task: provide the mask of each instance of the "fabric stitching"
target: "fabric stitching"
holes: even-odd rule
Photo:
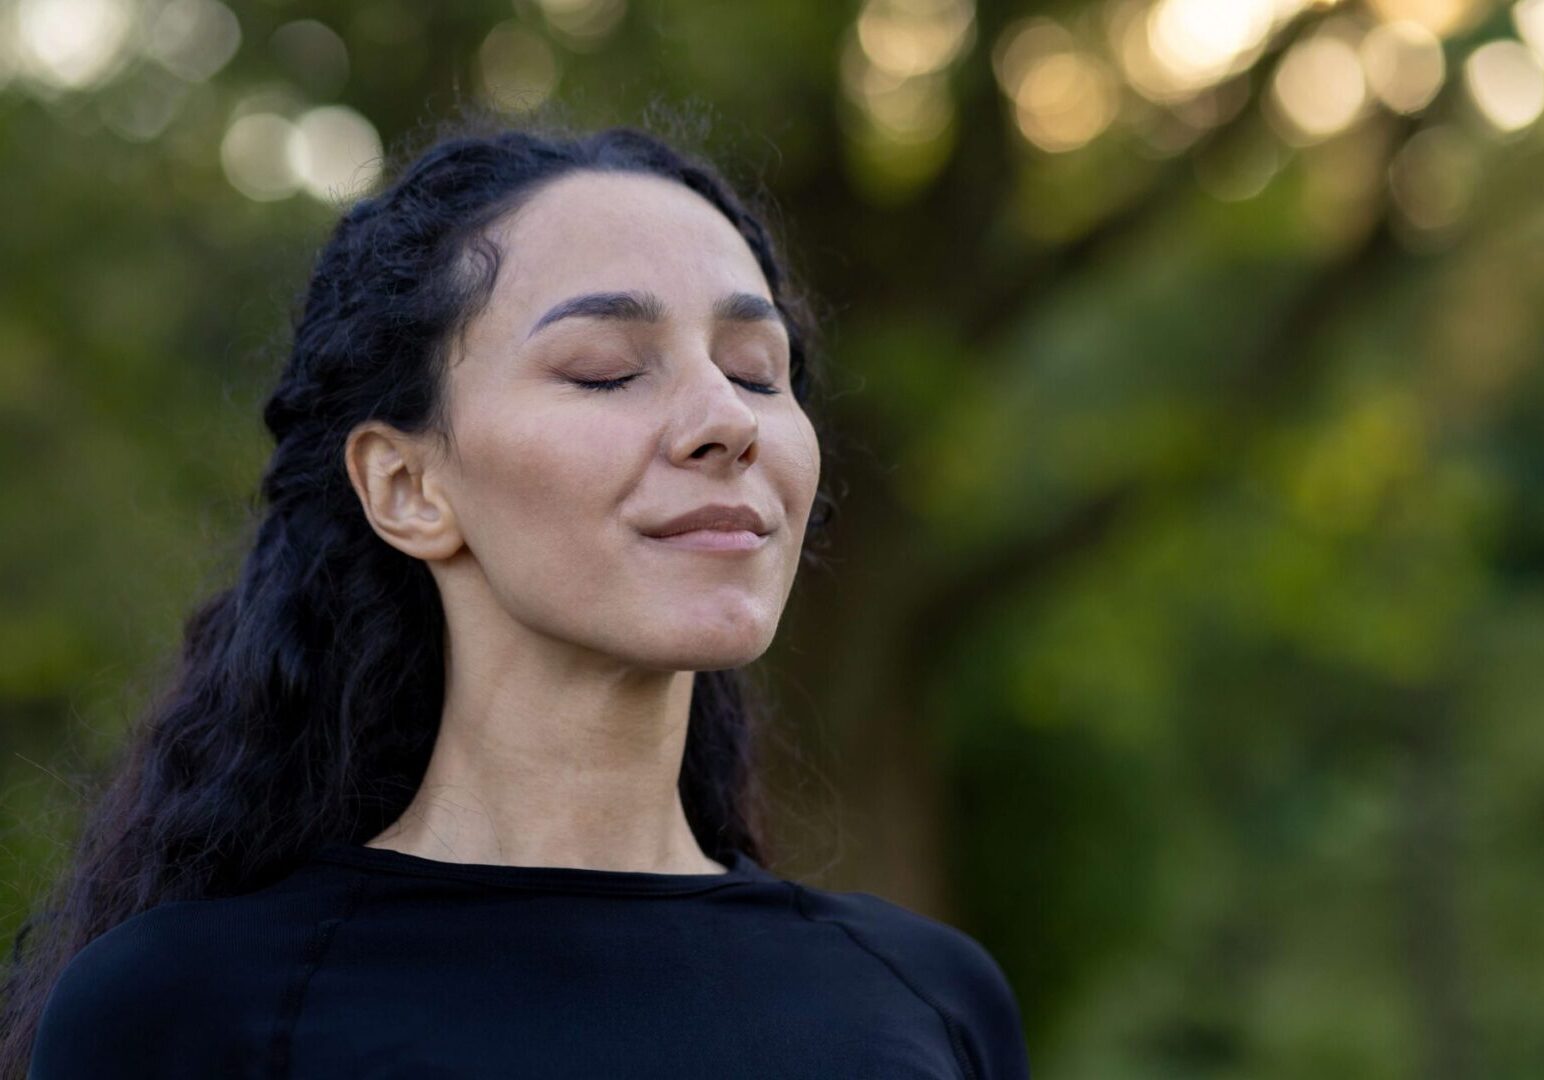
[[[841,918],[818,919],[803,906],[807,892],[798,882],[788,882],[795,890],[795,906],[805,919],[813,923],[826,923],[836,925],[859,947],[881,962],[903,985],[939,1015],[949,1036],[953,1052],[966,1080],[980,1080],[971,1061],[958,1023],[940,1003],[909,979],[889,958],[868,943]]]
[[[304,949],[300,969],[293,975],[276,1018],[269,1048],[269,1071],[276,1080],[287,1078],[292,1063],[291,1054],[294,1032],[299,1020],[310,981],[320,966],[339,927],[353,916],[370,878],[365,872],[355,870],[355,877],[345,897],[343,909],[339,915],[319,922],[313,930]]]

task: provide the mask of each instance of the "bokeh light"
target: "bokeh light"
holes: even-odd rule
[[[854,181],[874,198],[893,201],[919,189],[947,162],[955,129],[955,99],[949,83],[952,68],[973,47],[975,36],[975,6],[972,0],[866,0],[845,37],[839,59],[841,87],[854,109],[844,122],[848,137],[847,154]]]
[[[974,40],[974,5],[968,0],[866,0],[856,22],[857,39],[869,62],[888,75],[903,78],[927,74],[940,70],[956,59]]]
[[[227,179],[237,190],[253,200],[270,201],[289,197],[299,189],[301,179],[294,168],[289,146],[296,135],[296,127],[284,116],[270,112],[255,112],[238,116],[229,126],[220,144],[220,161]]]
[[[487,102],[500,109],[516,113],[537,108],[551,96],[558,83],[560,72],[556,55],[546,41],[514,20],[508,20],[497,25],[489,33],[478,50],[477,61],[481,92]]]
[[[1054,153],[1078,149],[1103,133],[1117,116],[1120,108],[1120,85],[1117,73],[1092,51],[1079,47],[1073,35],[1061,24],[1046,17],[1030,17],[1011,22],[997,38],[990,61],[997,84],[1012,105],[1016,127],[1025,138],[1039,148]]]
[[[898,143],[923,143],[939,137],[948,126],[952,117],[952,103],[946,82],[936,75],[905,77],[892,74],[870,63],[858,47],[850,46],[843,57],[842,82],[849,99],[859,106],[867,121],[883,136]]]
[[[626,14],[627,9],[626,0],[537,0],[548,25],[568,47],[586,51],[598,47],[617,29]]]
[[[217,74],[237,54],[242,38],[239,21],[231,9],[217,0],[171,0],[155,16],[149,27],[144,46],[145,54],[159,63],[169,72],[188,82],[203,82]]]
[[[1366,35],[1359,51],[1368,86],[1385,105],[1397,112],[1408,114],[1418,112],[1431,102],[1443,84],[1446,71],[1445,59],[1440,40],[1422,24],[1406,20],[1377,25]]]
[[[1369,7],[1385,21],[1411,21],[1423,26],[1433,34],[1444,37],[1472,27],[1490,8],[1489,0],[1367,0]]]
[[[286,144],[290,168],[302,187],[315,198],[331,203],[346,202],[372,189],[380,174],[383,158],[383,146],[376,128],[360,113],[345,106],[334,105],[310,109],[298,119]]]
[[[1274,24],[1276,11],[1272,0],[1158,0],[1147,20],[1148,46],[1168,85],[1176,91],[1196,91],[1246,67],[1258,54]]]
[[[1012,100],[1025,73],[1033,62],[1048,55],[1074,50],[1076,43],[1070,32],[1058,22],[1047,17],[1038,16],[1018,19],[1004,28],[993,47],[990,59],[994,75],[1000,89]]]
[[[1205,193],[1222,202],[1242,202],[1256,197],[1262,193],[1291,157],[1290,153],[1264,128],[1257,126],[1249,131],[1209,149],[1195,158],[1193,171],[1198,185]]]
[[[1074,49],[1063,49],[1046,53],[1029,59],[1012,94],[1018,127],[1025,137],[1042,149],[1053,152],[1069,151],[1085,145],[1104,131],[1115,117],[1118,106],[1118,90],[1114,76],[1107,66],[1091,53]]]
[[[120,137],[132,142],[150,142],[162,134],[185,105],[194,89],[186,82],[154,67],[148,65],[125,85],[115,86],[114,92],[99,99],[98,110],[105,125]]]
[[[1526,43],[1536,56],[1544,60],[1544,0],[1518,0],[1511,12],[1513,22],[1521,39]]]
[[[1270,100],[1276,112],[1287,124],[1282,133],[1289,141],[1308,143],[1321,140],[1346,130],[1362,115],[1367,101],[1367,86],[1358,52],[1354,46],[1337,34],[1320,32],[1294,45],[1278,65],[1271,83]]]
[[[1511,134],[1530,126],[1544,111],[1544,71],[1538,58],[1522,43],[1510,40],[1498,40],[1480,46],[1467,59],[1464,66],[1464,82],[1474,103],[1481,114],[1498,133]]]
[[[19,0],[14,9],[17,60],[22,71],[43,88],[73,90],[85,89],[106,79],[125,63],[133,25],[133,12],[126,0]]]
[[[1132,87],[1149,100],[1166,105],[1188,100],[1249,68],[1269,46],[1273,33],[1315,0],[1159,0],[1151,4],[1143,0],[1113,0],[1104,6],[1104,26],[1112,54]]]
[[[337,32],[316,19],[303,19],[286,23],[275,30],[270,39],[270,46],[287,74],[316,97],[324,99],[333,97],[341,91],[349,78],[350,64],[346,44]]]
[[[1432,233],[1450,229],[1461,221],[1472,200],[1477,170],[1475,155],[1463,136],[1449,124],[1429,127],[1413,135],[1393,158],[1389,171],[1390,193],[1402,219],[1416,230]]]

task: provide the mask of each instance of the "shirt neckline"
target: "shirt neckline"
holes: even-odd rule
[[[748,882],[776,880],[775,876],[739,850],[731,852],[731,861],[726,872],[686,874],[547,866],[535,866],[448,862],[383,848],[334,841],[322,844],[312,855],[313,861],[353,866],[375,871],[444,880],[455,880],[540,891],[629,894],[634,895],[678,895],[705,891]]]

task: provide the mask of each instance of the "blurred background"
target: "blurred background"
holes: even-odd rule
[[[845,446],[826,466],[845,489],[827,568],[804,570],[765,670],[793,753],[774,765],[787,877],[880,894],[966,929],[998,957],[1021,1002],[1032,1065],[1041,1078],[1538,1077],[1544,1074],[1544,500],[1544,133],[1544,0],[840,0],[521,0],[434,4],[397,0],[0,0],[0,878],[0,945],[4,948],[74,834],[77,779],[111,747],[165,668],[190,604],[227,580],[267,448],[258,413],[313,253],[346,201],[379,182],[380,154],[471,100],[519,115],[557,101],[583,124],[640,123],[654,102],[699,118],[732,177],[775,198],[794,259],[829,309],[831,416]]]

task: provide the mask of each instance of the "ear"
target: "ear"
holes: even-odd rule
[[[372,528],[386,542],[406,554],[427,561],[449,558],[464,545],[453,511],[433,473],[426,466],[428,456],[422,438],[408,435],[380,421],[367,421],[350,432],[343,452],[349,478]]]

